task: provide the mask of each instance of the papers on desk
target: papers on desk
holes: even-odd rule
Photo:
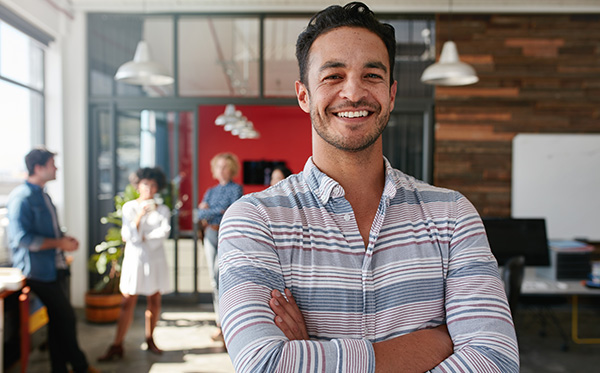
[[[15,291],[21,289],[24,281],[24,277],[20,269],[14,268],[2,267],[0,270],[0,290],[5,291],[3,290]]]
[[[528,293],[529,292],[534,292],[534,293],[541,290],[548,290],[549,286],[547,282],[542,281],[530,280],[524,280],[522,284],[522,292]]]
[[[593,246],[580,241],[570,240],[550,240],[549,245],[551,249],[557,252],[581,253],[586,252],[591,252],[595,249]]]

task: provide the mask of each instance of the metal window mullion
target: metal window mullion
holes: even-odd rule
[[[199,123],[199,110],[197,105],[194,109],[194,111],[192,131],[194,147],[193,146],[192,179],[192,210],[197,208],[199,201],[198,181],[199,175],[198,163]],[[197,219],[193,219],[193,237],[194,259],[194,295],[198,296],[198,277],[199,273],[198,266],[198,239],[197,234],[199,227],[199,223]]]
[[[37,89],[27,85],[11,79],[4,76],[0,75],[0,80],[2,80],[8,83],[13,84],[26,89],[30,91],[32,91],[39,94],[43,97],[44,97],[44,89]]]
[[[173,85],[174,97],[179,97],[179,83],[178,54],[179,47],[178,42],[178,34],[179,36],[178,29],[180,15],[174,15],[173,18],[173,74],[174,80]]]

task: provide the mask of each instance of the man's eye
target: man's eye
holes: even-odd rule
[[[324,80],[336,80],[342,78],[338,75],[329,75],[324,78]]]
[[[371,74],[367,74],[366,77],[370,79],[383,79],[383,77],[381,75],[373,73],[369,73]]]

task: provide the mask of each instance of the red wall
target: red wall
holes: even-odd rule
[[[309,115],[305,113],[297,106],[236,106],[249,121],[253,122],[255,129],[261,134],[259,139],[241,139],[224,130],[222,126],[214,125],[215,118],[224,112],[225,106],[199,106],[198,141],[198,159],[199,171],[198,189],[200,201],[208,188],[217,183],[212,177],[210,169],[210,159],[216,154],[222,152],[232,152],[238,156],[241,166],[244,161],[285,161],[287,166],[295,173],[301,172],[307,159],[311,154],[311,127]],[[182,121],[180,128],[180,171],[183,175],[181,187],[181,195],[189,194],[189,200],[184,203],[181,213],[181,229],[186,230],[191,229],[191,179],[184,175],[192,175],[190,148],[192,128]],[[264,190],[265,186],[255,185],[243,185],[244,194]],[[242,169],[233,181],[242,184]]]

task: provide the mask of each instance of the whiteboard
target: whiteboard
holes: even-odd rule
[[[512,179],[512,215],[516,218],[542,217],[546,219],[548,235],[549,239],[565,239],[584,238],[594,241],[600,241],[600,134],[518,134],[513,140]]]

